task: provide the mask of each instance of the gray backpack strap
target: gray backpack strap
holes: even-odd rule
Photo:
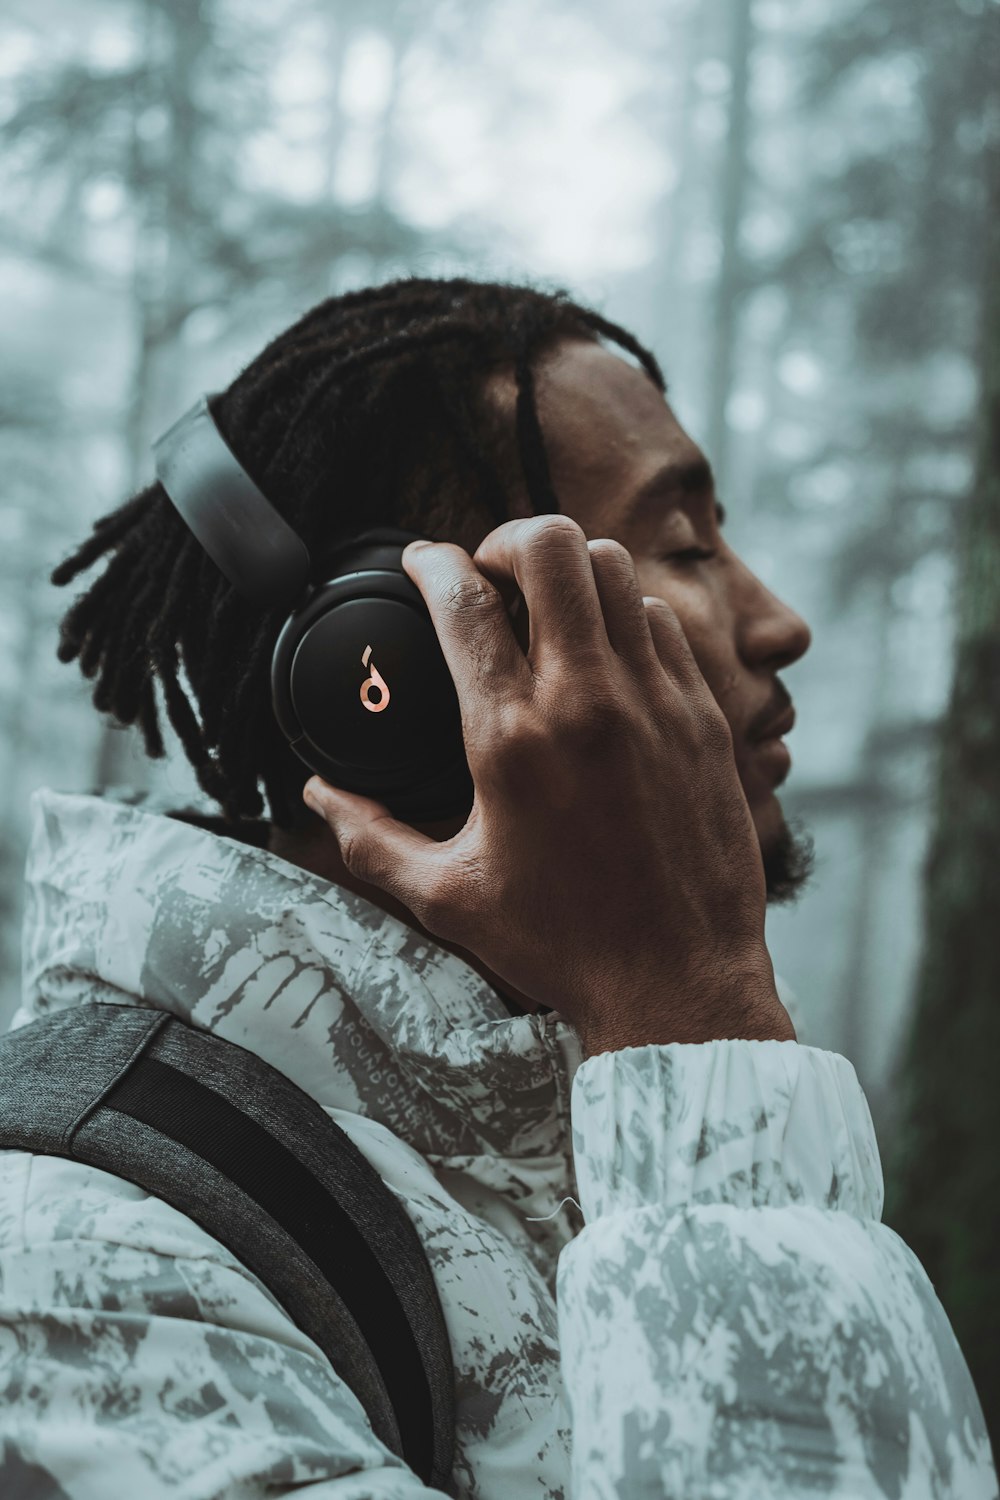
[[[131,1006],[92,1004],[55,1014],[0,1037],[0,1147],[73,1158],[132,1181],[195,1220],[261,1280],[300,1328],[316,1342],[365,1408],[375,1434],[431,1487],[450,1490],[454,1450],[454,1372],[448,1335],[435,1282],[417,1231],[400,1203],[356,1146],[312,1098],[255,1054],[160,1012]]]

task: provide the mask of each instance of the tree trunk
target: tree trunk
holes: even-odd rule
[[[947,1310],[977,1386],[995,1450],[1000,1446],[1000,1300],[997,1296],[997,1215],[1000,1202],[1000,1089],[997,1084],[997,1059],[1000,1055],[1000,527],[1000,234],[1000,149],[994,144],[986,159],[992,193],[992,251],[986,255],[980,427],[976,482],[962,513],[957,585],[955,665],[951,695],[940,746],[934,827],[925,866],[924,941],[911,1033],[897,1076],[897,1118],[885,1217],[919,1256]]]
[[[752,0],[735,0],[730,47],[730,107],[721,206],[721,259],[713,313],[712,342],[709,372],[707,452],[715,472],[717,492],[726,494],[728,434],[726,424],[726,409],[732,381],[738,307],[741,291],[739,232],[743,211],[747,173],[749,110],[749,67],[753,41]]]

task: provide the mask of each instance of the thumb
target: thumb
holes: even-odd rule
[[[395,818],[385,805],[371,798],[333,787],[319,776],[312,776],[303,789],[303,800],[329,827],[337,840],[340,855],[350,874],[398,898],[420,920],[424,898],[433,885],[436,872],[432,855],[440,848],[434,840]]]

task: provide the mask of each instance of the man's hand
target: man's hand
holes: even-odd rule
[[[304,796],[332,829],[349,872],[399,899],[428,931],[471,952],[521,992],[562,1013],[579,1031],[587,1055],[624,1046],[730,1037],[794,1039],[794,1030],[777,996],[764,937],[765,883],[757,836],[736,770],[729,727],[698,669],[674,611],[661,599],[642,599],[631,555],[614,540],[591,541],[568,516],[544,516],[506,522],[488,535],[473,557],[454,544],[409,545],[403,564],[425,599],[457,690],[475,799],[467,824],[452,839],[438,843],[392,817],[383,804],[309,780]],[[521,591],[531,632],[522,650],[505,607]]]

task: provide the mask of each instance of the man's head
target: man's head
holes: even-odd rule
[[[473,550],[488,532],[508,518],[559,509],[575,518],[589,537],[613,536],[633,553],[643,591],[667,598],[680,618],[698,663],[731,726],[739,771],[761,842],[771,899],[788,899],[808,875],[810,850],[790,835],[773,790],[781,778],[780,754],[753,746],[752,737],[790,701],[774,675],[808,648],[809,629],[750,574],[719,536],[708,467],[666,404],[655,358],[623,330],[560,295],[489,283],[411,279],[324,302],[271,343],[212,407],[218,424],[242,464],[309,546],[318,582],[328,553],[344,538],[374,525],[393,524]],[[96,524],[94,534],[52,576],[64,584],[109,552],[109,566],[63,620],[59,655],[95,678],[94,704],[123,723],[139,723],[149,755],[163,755],[154,683],[201,785],[234,821],[262,813],[262,785],[276,826],[294,831],[307,825],[300,791],[309,774],[288,748],[270,711],[269,664],[280,617],[253,613],[196,543],[157,483]],[[717,554],[703,562],[666,556],[697,545]],[[638,365],[605,347],[602,337],[627,352]]]
[[[771,902],[791,899],[812,872],[812,841],[789,829],[774,790],[788,775],[788,754],[773,736],[776,720],[779,734],[790,728],[791,698],[776,674],[803,656],[812,638],[804,620],[767,590],[727,543],[721,528],[725,514],[715,495],[710,466],[647,374],[599,342],[564,341],[540,361],[535,375],[537,400],[554,492],[588,537],[613,537],[631,553],[643,594],[663,597],[677,613],[700,670],[729,723],[739,775],[760,841]]]

